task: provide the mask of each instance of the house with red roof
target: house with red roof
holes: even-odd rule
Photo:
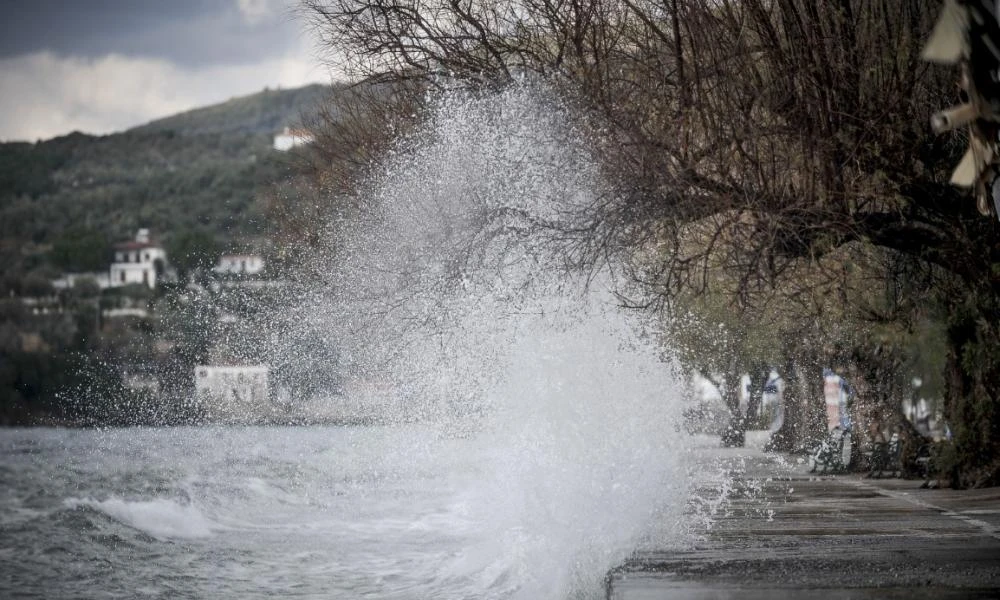
[[[151,238],[149,230],[144,228],[138,230],[134,240],[114,245],[114,261],[110,267],[110,287],[119,287],[132,284],[143,284],[152,289],[156,287],[157,283],[164,275],[167,265],[166,252],[160,244]]]

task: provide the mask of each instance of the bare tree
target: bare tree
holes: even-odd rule
[[[359,79],[385,82],[416,81],[432,86],[500,86],[528,74],[540,75],[579,104],[593,125],[594,138],[615,191],[593,205],[586,236],[577,239],[576,258],[585,266],[615,251],[631,257],[630,272],[642,290],[635,304],[652,307],[665,305],[682,293],[706,291],[714,269],[728,271],[735,285],[728,292],[734,306],[750,306],[820,259],[854,243],[882,249],[936,273],[937,298],[951,311],[948,411],[957,435],[956,484],[1000,482],[1000,358],[995,349],[1000,347],[1000,283],[994,269],[1000,262],[1000,238],[994,225],[977,217],[975,204],[951,188],[946,180],[962,149],[961,140],[931,137],[925,119],[954,94],[954,74],[922,64],[919,53],[939,9],[938,1],[848,0],[824,4],[808,0],[667,0],[486,1],[360,0],[306,0],[305,5],[342,70]]]

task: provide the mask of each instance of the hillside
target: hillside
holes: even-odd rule
[[[111,243],[131,236],[138,227],[149,227],[169,244],[170,238],[194,232],[213,237],[221,247],[267,233],[256,198],[258,190],[289,173],[289,156],[271,150],[272,136],[286,124],[296,124],[331,93],[330,87],[314,85],[292,90],[270,90],[172,116],[120,133],[104,136],[76,133],[37,143],[0,143],[0,261],[3,265],[0,280],[0,293],[17,292],[18,282],[34,271],[45,277],[61,269],[85,270],[100,262]],[[81,239],[90,240],[90,256],[82,256],[72,244]]]
[[[278,90],[267,89],[253,95],[235,98],[223,103],[191,110],[151,122],[129,131],[136,133],[150,133],[170,131],[183,135],[217,133],[271,134],[285,126],[301,124],[301,116],[310,114],[332,92],[329,86],[315,84],[296,89]]]

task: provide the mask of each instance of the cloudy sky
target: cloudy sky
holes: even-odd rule
[[[39,140],[78,130],[95,134],[109,133],[192,108],[259,91],[265,87],[296,87],[314,82],[328,82],[331,76],[315,57],[316,48],[301,19],[293,14],[294,0],[0,0],[0,140]]]

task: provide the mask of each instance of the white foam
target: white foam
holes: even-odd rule
[[[194,506],[163,498],[140,501],[133,501],[113,497],[103,500],[69,498],[63,502],[69,509],[84,506],[95,509],[124,524],[139,530],[155,538],[162,540],[178,538],[185,539],[210,537],[217,526]]]
[[[394,401],[370,404],[389,423],[414,417],[438,423],[446,437],[468,440],[457,451],[474,455],[482,468],[456,481],[454,528],[469,536],[470,544],[453,560],[433,565],[440,595],[515,598],[580,597],[602,593],[601,579],[651,533],[651,523],[680,519],[689,492],[680,422],[681,388],[659,349],[615,306],[613,266],[581,274],[566,266],[577,245],[575,219],[601,196],[600,173],[553,98],[527,88],[513,88],[496,96],[443,98],[424,131],[405,144],[359,201],[361,215],[346,227],[331,226],[329,252],[319,249],[303,301],[287,311],[295,318],[275,328],[274,345],[281,362],[311,364],[310,339],[328,340],[341,351],[339,367],[349,380],[375,384],[396,392]],[[379,456],[403,454],[419,464],[451,465],[449,458],[423,448],[417,439],[396,448],[386,444]]]

